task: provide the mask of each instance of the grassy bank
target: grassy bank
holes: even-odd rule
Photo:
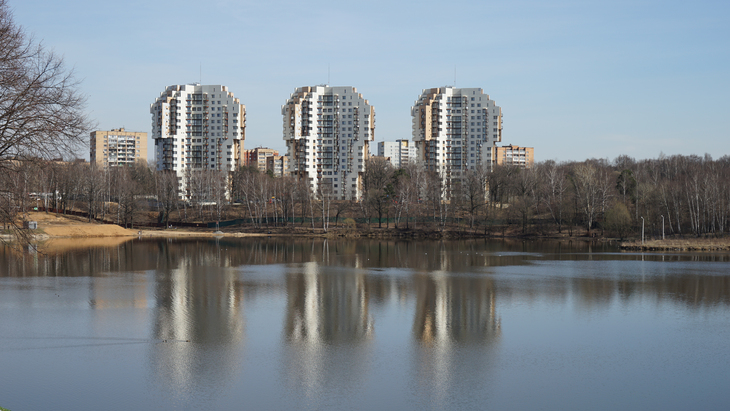
[[[625,250],[650,251],[730,251],[730,238],[691,238],[687,239],[652,240],[646,241],[642,245],[640,241],[623,242],[620,247]]]

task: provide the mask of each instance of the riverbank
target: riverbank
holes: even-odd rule
[[[643,244],[639,241],[626,242],[620,244],[620,249],[630,251],[730,251],[730,238],[691,238],[689,239],[679,239],[653,240],[645,241]]]
[[[549,239],[593,240],[608,241],[616,239],[590,237],[570,237],[565,234],[555,236],[541,235],[524,236],[517,228],[496,232],[486,236],[484,232],[465,229],[448,229],[442,232],[431,227],[400,229],[364,225],[356,227],[332,226],[325,232],[321,227],[294,225],[258,228],[250,226],[225,227],[220,230],[205,228],[158,228],[126,229],[114,224],[102,224],[94,221],[90,222],[85,218],[76,216],[41,212],[30,212],[27,219],[38,223],[38,229],[32,232],[32,240],[39,242],[62,239],[70,240],[79,245],[89,246],[120,243],[135,237],[140,238],[261,237],[343,238],[360,238],[405,240],[491,238],[520,238],[528,240]],[[651,240],[642,244],[638,241],[627,241],[620,244],[620,249],[628,251],[730,251],[730,238],[689,238],[685,239]],[[1,236],[3,241],[13,241],[13,234],[7,233]]]

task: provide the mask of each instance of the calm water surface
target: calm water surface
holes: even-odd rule
[[[0,406],[14,410],[131,410],[326,409],[538,409],[647,410],[730,409],[730,257],[726,254],[625,254],[608,245],[571,242],[470,241],[434,242],[215,239],[211,240],[142,240],[92,246],[71,242],[50,243],[41,253],[22,254],[0,247]]]

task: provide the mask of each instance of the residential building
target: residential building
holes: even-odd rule
[[[285,154],[284,156],[271,156],[266,158],[266,172],[271,172],[274,177],[281,177],[285,175],[287,170],[288,164],[288,158]]]
[[[224,85],[204,85],[196,84],[173,85],[166,88],[150,107],[152,118],[152,137],[155,141],[157,170],[174,170],[181,183],[181,189],[185,188],[185,172],[208,170],[231,171],[242,165],[245,130],[245,107]]]
[[[401,168],[411,161],[415,162],[416,160],[417,151],[414,143],[406,139],[400,139],[393,142],[382,141],[377,143],[378,152],[378,156],[384,157],[388,158],[392,165],[396,168]]]
[[[287,145],[287,155],[289,159],[287,174],[307,180],[313,191],[327,190],[337,199],[360,199],[362,192],[362,178],[369,155],[369,142],[374,139],[374,109],[354,87],[344,86],[333,87],[325,85],[297,88],[282,107],[283,123],[283,137]]]
[[[262,147],[258,147],[253,149],[248,150],[244,150],[244,156],[243,167],[254,167],[263,173],[267,171],[267,159],[270,157],[279,156],[278,150],[267,148]]]
[[[136,162],[142,162],[147,160],[147,132],[133,132],[127,131],[123,128],[107,131],[96,130],[90,134],[90,162],[106,168],[108,167],[131,166]]]
[[[534,147],[522,147],[516,146],[509,144],[511,145],[500,147],[494,147],[494,164],[499,165],[509,165],[518,166],[522,168],[531,168],[534,162]]]
[[[482,88],[456,88],[447,86],[439,88],[425,89],[411,110],[413,121],[413,138],[418,152],[417,156],[427,169],[436,171],[440,173],[447,188],[447,194],[451,185],[460,181],[466,171],[484,167],[492,167],[492,147],[501,140],[502,126],[502,117],[501,108],[483,92]]]

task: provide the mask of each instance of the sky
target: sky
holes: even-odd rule
[[[87,111],[100,130],[123,127],[130,131],[151,132],[150,105],[168,85],[194,83],[226,85],[247,108],[246,148],[269,147],[285,152],[281,107],[297,87],[324,84],[355,87],[375,108],[375,139],[370,148],[374,153],[378,142],[412,137],[410,109],[424,89],[443,86],[480,87],[503,109],[503,144],[535,147],[535,160],[580,161],[590,158],[614,159],[621,154],[639,159],[678,154],[711,154],[714,159],[730,153],[730,1],[623,0],[607,1],[430,1],[368,1],[126,0],[8,0],[15,22],[63,58],[81,81],[81,91],[88,96]],[[149,158],[154,156],[151,139]]]

